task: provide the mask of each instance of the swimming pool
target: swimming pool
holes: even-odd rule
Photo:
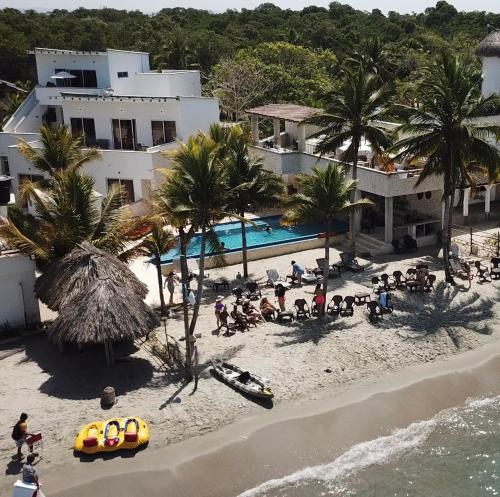
[[[273,216],[254,219],[255,226],[247,224],[247,245],[249,249],[282,244],[317,238],[318,234],[325,231],[324,227],[321,223],[315,224],[300,225],[292,227],[285,227],[280,224],[281,216]],[[241,227],[239,222],[230,222],[217,225],[215,229],[220,239],[225,245],[226,252],[233,252],[242,250],[241,235]],[[201,235],[197,234],[192,239],[188,248],[188,257],[192,258],[199,257],[201,245]],[[175,247],[161,257],[161,264],[169,264],[179,257],[179,247]],[[335,220],[330,231],[337,234],[348,232],[348,224],[340,220]],[[269,225],[273,229],[269,232],[263,229]]]

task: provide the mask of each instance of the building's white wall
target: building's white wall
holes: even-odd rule
[[[95,190],[103,195],[107,195],[107,179],[114,179],[133,180],[134,188],[134,196],[136,201],[143,198],[141,180],[153,180],[153,171],[152,154],[145,152],[114,150],[110,151],[101,150],[102,159],[85,164],[83,170],[93,177],[95,181]]]
[[[148,54],[124,52],[112,50],[107,50],[108,60],[110,86],[114,91],[114,95],[139,95],[144,93],[138,92],[136,81],[137,74],[149,71],[149,58]],[[118,78],[118,72],[128,72],[128,78]]]
[[[483,77],[482,92],[484,96],[488,96],[494,93],[500,94],[500,57],[484,57],[482,60],[482,67]]]
[[[179,114],[181,117],[177,128],[178,138],[185,140],[191,135],[200,130],[204,132],[208,132],[209,128],[212,123],[218,123],[220,119],[218,99],[209,98],[194,98],[188,97],[186,98],[180,97],[179,102]]]
[[[112,119],[136,119],[137,142],[146,146],[153,146],[151,121],[176,121],[177,135],[179,139],[184,139],[196,129],[181,125],[180,120],[186,120],[189,116],[181,115],[178,100],[170,99],[164,102],[152,101],[146,101],[134,102],[129,100],[119,101],[91,101],[74,99],[76,100],[58,100],[62,104],[65,123],[70,124],[72,117],[93,118],[95,123],[96,138],[109,140],[110,147],[113,148],[112,131]]]
[[[18,254],[10,254],[0,255],[0,326],[6,326],[14,328],[32,325],[40,322],[40,315],[38,301],[34,295],[35,271],[35,266],[34,262],[28,258]]]
[[[201,96],[201,88],[200,75],[199,71],[168,71],[170,72],[156,73],[155,72],[136,74],[132,82],[130,94],[146,96],[191,96],[197,97]]]
[[[97,86],[101,88],[109,87],[110,83],[109,79],[108,62],[107,58],[105,54],[69,54],[51,53],[47,54],[37,53],[35,54],[38,78],[38,83],[44,87],[49,82],[56,83],[51,77],[55,74],[55,69],[76,69],[95,70],[97,77]]]

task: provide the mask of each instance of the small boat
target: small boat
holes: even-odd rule
[[[146,445],[149,441],[149,427],[142,419],[134,416],[127,418],[114,418],[103,421],[95,421],[84,426],[77,435],[74,445],[75,451],[93,454],[100,452],[108,452],[123,449],[135,449],[142,445]]]
[[[218,360],[211,361],[215,372],[221,379],[235,388],[247,394],[264,399],[272,399],[274,396],[273,390],[269,387],[269,380],[244,370],[232,364]]]

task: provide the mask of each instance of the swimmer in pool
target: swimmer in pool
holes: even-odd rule
[[[271,233],[272,231],[272,230],[271,226],[267,225],[265,229],[265,230],[267,233]]]

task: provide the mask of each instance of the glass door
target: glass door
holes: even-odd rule
[[[112,119],[112,128],[114,147],[115,149],[130,150],[136,150],[136,130],[135,119],[131,120],[126,120]]]

